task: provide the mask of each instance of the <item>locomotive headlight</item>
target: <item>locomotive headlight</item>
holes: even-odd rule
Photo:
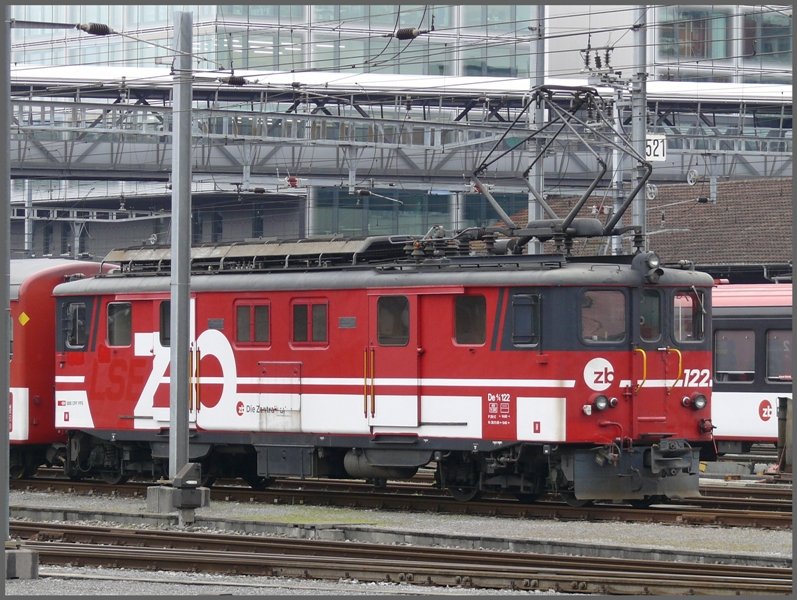
[[[600,395],[595,398],[593,402],[596,409],[600,411],[605,410],[608,406],[609,402],[607,397],[603,395]]]
[[[695,410],[700,410],[704,408],[707,404],[707,400],[704,394],[696,393],[690,396],[684,396],[681,402],[684,407],[689,407]]]
[[[649,252],[646,259],[647,265],[649,269],[657,269],[660,265],[660,259],[657,254],[653,252]]]

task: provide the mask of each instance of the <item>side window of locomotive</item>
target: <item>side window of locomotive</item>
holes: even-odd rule
[[[170,347],[170,341],[171,328],[170,321],[170,301],[165,301],[160,303],[159,312],[159,333],[160,343],[162,347]]]
[[[409,300],[404,296],[384,296],[377,299],[377,326],[378,344],[385,346],[406,346],[409,341]]]
[[[640,300],[640,336],[643,341],[655,341],[661,338],[661,295],[659,291],[655,290],[643,290]]]
[[[518,346],[538,345],[540,336],[540,303],[539,296],[526,294],[517,294],[512,297],[512,344]]]
[[[457,344],[484,344],[486,337],[486,301],[483,295],[475,295],[471,296],[455,296],[455,340]]]
[[[752,383],[755,375],[755,332],[751,330],[731,330],[721,329],[714,332],[714,365],[715,381],[720,382],[743,382]]]
[[[328,338],[327,330],[328,312],[326,303],[304,302],[298,302],[293,305],[293,341],[303,343],[315,343],[315,344],[327,342]]]
[[[674,296],[673,311],[674,318],[673,331],[675,341],[680,343],[687,342],[694,342],[703,340],[705,335],[705,297],[703,292],[692,289],[677,291]]]
[[[581,336],[583,341],[591,343],[615,342],[624,340],[626,336],[626,298],[624,292],[617,290],[590,290],[583,293],[581,307]]]
[[[791,352],[792,338],[792,330],[769,330],[766,334],[766,377],[768,382],[779,383],[792,383],[792,356]]]
[[[88,330],[87,307],[84,302],[71,302],[64,304],[63,320],[65,337],[65,345],[67,349],[84,349],[88,341]]]
[[[240,343],[257,343],[266,344],[270,342],[270,309],[269,305],[252,305],[238,304],[236,307],[236,341]]]
[[[130,346],[132,339],[132,329],[131,304],[127,302],[116,302],[107,305],[107,334],[106,338],[108,346]]]

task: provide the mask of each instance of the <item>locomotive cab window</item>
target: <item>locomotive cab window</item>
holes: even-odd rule
[[[116,302],[107,305],[107,330],[106,341],[109,346],[130,346],[132,338],[132,331],[131,304],[127,302]]]
[[[512,297],[512,343],[517,346],[532,346],[539,344],[540,330],[540,301],[539,296],[527,294],[517,294]]]
[[[455,296],[455,340],[457,344],[484,344],[486,337],[486,301],[483,295],[475,295],[471,296]]]
[[[642,293],[640,300],[640,338],[644,341],[650,342],[659,340],[661,337],[661,295],[659,291],[645,289]]]
[[[681,343],[703,341],[705,334],[706,307],[704,292],[694,289],[688,290],[680,290],[675,293],[673,307],[674,320],[673,324],[675,341]]]
[[[715,381],[720,382],[741,382],[752,383],[755,375],[755,357],[754,353],[755,341],[755,333],[751,330],[724,330],[714,332],[714,365]]]
[[[792,335],[792,330],[770,330],[766,332],[766,377],[768,382],[775,383],[792,383],[792,357],[791,353]]]
[[[240,343],[255,343],[268,344],[270,341],[270,306],[266,304],[251,305],[247,304],[238,304],[236,307],[236,341]]]
[[[65,347],[68,349],[85,349],[88,341],[88,314],[87,307],[85,302],[69,302],[64,305],[63,312],[63,319],[65,339]]]
[[[294,303],[293,308],[293,342],[309,344],[319,344],[326,343],[328,339],[327,328],[327,304],[323,303],[302,301]]]
[[[406,346],[409,341],[409,300],[404,296],[384,296],[377,299],[377,327],[378,343],[383,346]]]
[[[626,337],[626,297],[622,291],[614,290],[590,290],[583,293],[581,307],[581,332],[582,340],[589,343],[602,343],[623,341]]]

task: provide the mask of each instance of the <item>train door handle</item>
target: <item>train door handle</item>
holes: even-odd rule
[[[643,366],[642,373],[642,378],[634,390],[635,393],[639,391],[646,381],[647,375],[647,356],[645,350],[640,348],[635,348],[634,351],[641,353],[643,362],[642,361]]]

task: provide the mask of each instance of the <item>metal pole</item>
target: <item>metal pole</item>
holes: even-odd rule
[[[191,79],[192,13],[175,12],[175,59],[172,142],[173,155],[172,192],[170,311],[170,424],[169,447],[169,475],[172,480],[180,469],[187,464],[189,455],[188,427],[189,415],[190,288],[191,152],[191,114],[192,94]]]
[[[10,184],[9,144],[10,110],[10,45],[9,6],[5,4],[2,8],[2,25],[0,29],[0,68],[2,72],[0,83],[0,96],[3,100],[3,107],[0,111],[0,139],[4,139],[5,151],[0,152],[0,184],[3,188],[0,192],[0,223],[2,227],[0,231],[0,305],[3,321],[0,325],[0,393],[6,400],[6,406],[0,409],[0,443],[2,447],[0,473],[0,481],[2,501],[2,535],[3,549],[1,582],[3,592],[5,591],[6,569],[6,543],[9,539],[9,456],[10,452],[9,439],[9,418],[10,376],[8,354],[10,347],[10,238],[10,212],[9,201],[11,189]]]
[[[640,156],[645,157],[646,117],[646,80],[647,56],[646,52],[647,38],[647,8],[644,4],[634,8],[634,71],[632,79],[632,140],[633,146]],[[646,194],[642,190],[632,208],[632,224],[641,227],[641,234],[646,234]],[[646,166],[638,164],[634,170],[636,186],[645,176]]]
[[[544,85],[545,67],[545,33],[544,29],[545,5],[531,5],[531,19],[533,30],[532,57],[530,67],[530,81],[532,90]],[[528,182],[531,189],[536,190],[544,199],[544,157],[540,157],[531,168],[528,175]],[[528,221],[535,221],[542,219],[542,208],[531,192],[528,199]],[[532,118],[532,128],[537,129],[543,127],[544,111],[541,103],[537,103],[529,113]],[[531,254],[538,254],[542,252],[542,245],[538,240],[528,244],[527,252]],[[537,156],[544,151],[545,143],[542,136],[537,135],[535,148]]]

